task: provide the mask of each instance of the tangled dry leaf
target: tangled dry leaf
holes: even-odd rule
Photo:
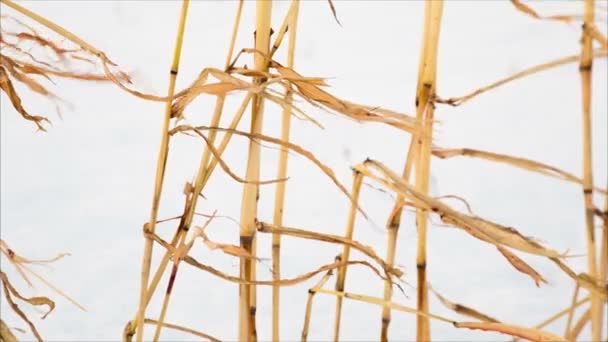
[[[521,169],[549,176],[582,185],[582,179],[572,174],[550,165],[529,159],[502,154],[491,152],[467,148],[460,148],[446,149],[437,147],[433,147],[432,154],[435,156],[442,159],[447,159],[459,156],[467,156],[510,165]],[[605,194],[607,190],[598,187],[594,187],[594,190]]]
[[[548,332],[537,329],[491,322],[455,322],[454,326],[458,328],[465,328],[479,330],[498,332],[512,336],[524,338],[532,341],[545,342],[568,342],[565,338]]]
[[[513,228],[504,226],[476,216],[468,215],[458,212],[440,201],[423,194],[402,179],[402,178],[379,162],[368,159],[362,164],[357,165],[355,169],[367,176],[402,194],[403,196],[412,200],[416,206],[429,210],[439,215],[442,221],[464,230],[473,236],[479,239],[495,245],[504,245],[528,253],[548,257],[552,257],[559,258],[563,255],[551,249],[544,247],[530,238],[523,235]],[[370,166],[381,173],[385,178],[378,176],[367,167]]]
[[[498,323],[499,321],[492,317],[470,307],[460,304],[452,302],[448,300],[442,296],[437,292],[429,285],[429,288],[435,295],[443,305],[459,314],[477,319],[484,322],[491,322]]]
[[[501,254],[506,258],[513,267],[522,273],[529,275],[534,281],[537,287],[540,287],[540,282],[548,283],[540,274],[524,261],[516,255],[508,250],[508,249],[500,245],[496,245],[496,247]]]
[[[515,7],[518,10],[536,19],[543,20],[550,20],[559,21],[567,23],[570,23],[578,17],[574,15],[563,15],[543,16],[539,15],[536,11],[529,6],[524,3],[520,0],[511,0],[511,2]]]

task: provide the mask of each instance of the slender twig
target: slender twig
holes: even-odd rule
[[[313,289],[316,288],[322,288],[325,284],[331,277],[333,274],[333,270],[329,270],[319,281],[319,282],[308,291],[308,296],[305,314],[303,327],[301,337],[301,342],[305,342],[307,341],[309,329],[312,310],[313,299],[316,293]],[[336,262],[341,262],[341,257],[339,254],[335,259]]]
[[[289,24],[289,38],[287,62],[287,68],[294,68],[295,49],[299,4],[299,0],[295,0],[291,3],[295,11]],[[276,342],[280,340],[280,288],[277,286],[273,286],[272,295],[272,340]],[[292,93],[290,87],[286,89],[284,100],[287,105],[283,108],[282,117],[281,138],[284,142],[288,142],[290,137],[291,111]],[[282,182],[277,184],[275,196],[275,205],[273,217],[273,224],[279,226],[283,225],[283,211],[284,207],[286,182]],[[272,239],[272,261],[273,279],[280,279],[281,234],[273,234]],[[281,144],[280,149],[277,178],[284,179],[287,175],[288,148]]]
[[[171,100],[166,101],[161,140],[158,156],[155,183],[150,216],[148,223],[150,231],[154,232],[156,224],[159,205],[164,179],[168,151],[169,139],[169,125],[171,118]],[[152,241],[146,238],[144,248],[144,254],[142,262],[142,269],[140,289],[140,298],[137,319],[135,322],[136,330],[136,341],[141,342],[143,339],[144,326],[143,322],[146,308],[146,300],[150,270],[152,255]],[[172,63],[170,71],[169,84],[167,93],[169,98],[173,97],[181,53],[187,15],[189,4],[189,0],[183,0]]]
[[[434,116],[434,106],[433,101],[436,91],[436,77],[438,44],[443,6],[443,1],[426,1],[425,6],[425,18],[419,67],[418,82],[416,96],[416,107],[417,119],[423,126],[423,135],[417,138],[417,160],[415,164],[416,170],[416,189],[424,194],[429,193],[430,162]],[[428,211],[421,208],[416,208],[416,221],[418,229],[417,255],[416,259],[417,271],[417,309],[424,313],[428,313],[427,263],[426,240]],[[430,322],[427,316],[419,315],[417,319],[417,341],[427,341],[431,340],[430,331]]]
[[[572,320],[574,315],[574,313],[576,306],[574,305],[578,298],[579,291],[580,287],[578,283],[576,283],[572,298],[572,303],[570,307],[569,307],[566,325],[565,329],[564,336],[566,339],[570,340],[570,336]]]
[[[353,171],[354,175],[351,195],[352,201],[348,216],[344,237],[345,239],[352,240],[354,229],[358,205],[358,200],[360,192],[363,176],[359,171]],[[343,298],[340,296],[336,296],[336,306],[334,326],[334,341],[338,342],[339,338],[340,328]],[[345,284],[347,268],[344,267],[338,270],[338,275],[336,279],[335,290],[343,293]],[[350,256],[350,246],[346,243],[343,248],[342,257],[343,260],[348,261]]]
[[[244,186],[241,204],[241,214],[240,245],[251,257],[256,258],[255,224],[259,194],[259,186],[252,184],[245,184]],[[257,337],[255,318],[256,310],[256,285],[241,285],[239,287],[239,341],[255,341]],[[256,0],[256,16],[255,49],[265,54],[269,53],[270,29],[270,22],[272,7],[271,1]],[[261,149],[259,142],[252,140],[249,143],[246,171],[246,181],[255,181],[259,180]],[[264,107],[263,98],[256,94],[252,99],[251,134],[260,134],[262,130]],[[252,258],[246,258],[242,257],[240,261],[240,277],[249,280],[255,280],[256,266]],[[259,71],[268,71],[263,55],[254,54],[254,70]],[[254,84],[263,84],[264,78],[255,78]]]

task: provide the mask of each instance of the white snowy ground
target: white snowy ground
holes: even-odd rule
[[[132,318],[137,305],[143,240],[141,232],[150,207],[163,105],[136,99],[110,85],[59,81],[57,91],[76,107],[57,118],[47,103],[21,93],[32,112],[49,114],[54,124],[46,134],[34,134],[34,125],[21,119],[2,94],[1,110],[2,236],[16,252],[31,258],[47,258],[67,250],[73,255],[40,272],[89,309],[84,313],[57,296],[57,310],[43,322],[35,320],[43,336],[50,341],[119,341],[125,322]],[[295,67],[304,75],[330,77],[331,91],[343,98],[413,114],[424,3],[411,1],[335,1],[342,28],[336,24],[325,1],[304,1],[301,6]],[[574,63],[510,84],[457,108],[437,107],[436,143],[443,147],[470,147],[536,159],[577,174],[581,172],[581,107],[578,65]],[[538,21],[519,13],[507,1],[479,2],[449,1],[445,4],[438,63],[438,93],[444,97],[457,96],[531,65],[579,52],[580,26]],[[464,158],[432,161],[434,195],[456,194],[468,199],[476,214],[516,228],[558,250],[584,253],[583,198],[578,186],[497,164]],[[569,305],[574,284],[554,266],[538,257],[523,256],[551,282],[537,289],[531,280],[515,271],[494,249],[458,230],[434,226],[428,234],[428,266],[430,283],[447,298],[474,307],[508,323],[530,325]],[[69,29],[101,49],[122,67],[135,72],[138,87],[149,92],[165,93],[180,5],[180,1],[27,1],[26,6]],[[309,112],[325,125],[325,132],[306,122],[294,120],[292,141],[314,151],[350,189],[352,165],[370,156],[401,172],[409,137],[393,128],[372,124],[363,125],[314,109]],[[236,339],[237,287],[184,265],[180,269],[167,321],[189,326],[226,340]],[[343,233],[348,201],[319,170],[301,156],[290,157],[285,224],[336,234]],[[193,1],[190,9],[177,89],[187,86],[204,66],[222,67],[237,3]],[[193,178],[202,146],[201,142],[181,135],[173,140],[159,217],[175,216],[181,213],[183,184]],[[605,186],[607,170],[606,59],[596,59],[593,68],[594,170],[598,186]],[[331,261],[341,248],[283,238],[283,276],[292,277]],[[392,202],[389,196],[364,186],[362,203],[372,220],[357,222],[355,237],[385,254],[384,223]],[[219,170],[213,176],[197,211],[218,213],[238,218],[242,187]],[[342,340],[377,340],[379,333],[381,308],[345,300]],[[307,291],[314,280],[282,290],[281,333],[283,341],[299,340]],[[396,292],[395,301],[415,307],[415,254],[416,234],[412,213],[407,212],[400,233],[397,260],[405,269],[407,298]],[[335,298],[320,294],[316,296],[309,340],[331,340]],[[438,341],[507,341],[508,336],[460,330],[439,322],[432,322],[432,338]],[[382,296],[382,283],[367,270],[355,267],[349,270],[347,291]],[[270,339],[270,287],[258,291],[258,331],[260,340]],[[414,340],[415,316],[394,312],[390,340]],[[236,275],[238,261],[200,246],[193,253],[200,260]],[[217,219],[207,231],[213,240],[238,244],[238,227],[229,221]],[[246,2],[237,48],[249,47],[252,40],[254,3]],[[244,174],[246,139],[236,138],[225,159],[239,174]],[[547,14],[580,12],[581,2],[540,3],[536,8]],[[272,220],[274,186],[264,186],[261,192],[259,219]],[[207,122],[214,101],[205,97],[188,111],[193,121]],[[263,131],[271,136],[280,134],[280,110],[269,107]],[[276,149],[264,148],[262,174],[266,180],[275,177]],[[273,9],[275,29],[279,26],[289,2],[281,0]],[[261,257],[270,257],[270,239],[260,235],[258,251]],[[2,305],[2,315],[13,327],[27,328],[24,324]],[[165,329],[162,340],[194,340],[190,336]],[[431,311],[443,315],[456,316],[431,297]],[[25,286],[4,259],[1,264],[18,287]],[[157,317],[162,297],[155,297],[147,316]],[[577,271],[584,271],[585,257],[569,261]],[[170,236],[175,225],[159,225],[161,235]],[[235,108],[241,96],[232,95],[226,113]],[[259,278],[272,277],[264,266],[259,266]],[[41,285],[28,294],[50,295]],[[562,321],[548,329],[562,334]],[[3,14],[15,13],[2,5]],[[32,318],[39,313],[28,309]]]

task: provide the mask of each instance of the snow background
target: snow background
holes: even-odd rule
[[[164,104],[139,100],[108,84],[90,84],[60,80],[55,90],[75,107],[58,119],[49,103],[21,90],[23,99],[33,113],[47,114],[54,123],[47,134],[34,134],[34,125],[21,119],[3,94],[1,98],[1,237],[19,254],[36,260],[67,251],[73,255],[40,272],[89,310],[82,312],[41,285],[25,294],[49,295],[57,301],[57,309],[44,321],[35,320],[42,335],[48,341],[117,341],[137,308],[143,239],[141,233],[151,202]],[[295,65],[302,75],[330,77],[331,92],[344,99],[413,113],[424,2],[406,1],[335,1],[342,28],[336,24],[325,1],[306,1],[301,4]],[[436,144],[443,147],[468,147],[536,159],[576,174],[581,174],[581,113],[578,65],[574,63],[504,86],[456,108],[437,106]],[[447,1],[444,10],[438,64],[438,94],[443,97],[458,96],[531,65],[580,52],[580,25],[537,21],[515,10],[509,2]],[[467,199],[477,215],[514,227],[560,251],[585,252],[582,192],[578,186],[502,165],[466,158],[432,160],[434,195],[456,194]],[[428,233],[428,280],[443,296],[513,324],[534,325],[569,305],[574,284],[554,266],[540,258],[521,255],[551,282],[537,289],[531,280],[515,271],[492,246],[477,241],[461,231],[434,226]],[[165,94],[181,1],[23,1],[28,8],[64,26],[103,51],[123,68],[134,72],[138,88],[157,94]],[[292,141],[312,151],[350,188],[351,166],[370,156],[401,172],[410,137],[393,128],[373,124],[363,125],[314,109],[309,112],[325,125],[325,131],[295,119],[292,124]],[[182,265],[166,321],[200,330],[224,340],[237,339],[237,286]],[[306,158],[290,156],[284,225],[343,235],[349,201]],[[237,2],[191,2],[177,86],[183,90],[205,66],[223,67]],[[181,214],[183,184],[194,177],[203,144],[197,140],[180,135],[172,141],[159,219]],[[606,186],[607,162],[606,58],[593,61],[593,159],[596,185]],[[372,220],[358,219],[354,238],[372,245],[382,257],[386,252],[385,221],[393,201],[389,196],[364,185],[361,203]],[[341,247],[283,238],[282,265],[283,277],[293,277],[331,262]],[[218,169],[209,182],[197,211],[239,218],[242,187]],[[381,308],[345,299],[341,333],[343,341],[379,339]],[[319,277],[282,290],[281,338],[286,341],[299,340],[308,290]],[[412,212],[404,214],[396,261],[405,268],[407,298],[396,291],[394,301],[415,307],[415,270],[416,234]],[[321,294],[315,297],[309,341],[332,339],[335,298]],[[504,335],[456,329],[442,322],[431,322],[434,341],[507,341]],[[382,297],[383,283],[364,268],[349,268],[346,291]],[[258,289],[258,334],[260,341],[271,338],[271,287]],[[389,339],[409,342],[415,338],[415,316],[394,311]],[[199,260],[232,274],[238,274],[238,261],[199,245],[192,254]],[[207,231],[214,241],[238,244],[238,227],[228,220],[216,219]],[[224,158],[234,171],[244,176],[246,139],[235,137]],[[254,2],[246,2],[236,48],[251,47],[255,8]],[[548,14],[581,13],[581,2],[545,2],[534,5],[539,12]],[[271,222],[274,203],[274,185],[262,187],[258,218]],[[188,110],[193,122],[208,123],[214,99],[205,96]],[[263,148],[262,179],[275,178],[277,149]],[[264,127],[265,135],[280,135],[280,109],[268,106]],[[276,32],[290,3],[279,0],[273,9],[273,26]],[[270,258],[270,236],[258,235],[258,255]],[[162,340],[196,340],[191,336],[163,328]],[[3,300],[2,315],[12,327],[26,328],[25,324],[11,314]],[[431,312],[460,319],[431,296]],[[26,286],[4,259],[2,265],[18,289]],[[157,318],[163,296],[155,296],[146,317]],[[156,230],[166,238],[173,234],[174,224],[162,224]],[[233,113],[241,97],[232,94],[224,113]],[[576,272],[585,271],[585,257],[569,261]],[[258,266],[259,279],[272,277],[264,265]],[[562,334],[563,319],[547,329]],[[2,5],[2,15],[15,13]],[[39,313],[27,308],[30,318]],[[284,60],[283,48],[276,59]],[[250,126],[246,118],[239,127]],[[161,254],[155,246],[155,261]],[[154,330],[147,325],[148,338]]]

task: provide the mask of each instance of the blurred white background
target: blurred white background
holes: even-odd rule
[[[58,308],[44,321],[35,320],[44,338],[50,341],[119,341],[125,323],[133,317],[138,303],[140,267],[143,249],[142,224],[148,219],[164,105],[137,99],[111,85],[59,80],[53,90],[73,105],[73,110],[64,109],[62,120],[54,114],[53,105],[18,87],[30,112],[49,116],[53,123],[48,133],[35,133],[34,125],[19,118],[4,94],[1,98],[1,236],[18,253],[33,259],[49,258],[63,251],[73,254],[40,272],[89,309],[85,314],[41,285],[26,293],[54,297]],[[337,25],[325,1],[305,1],[301,4],[295,65],[302,75],[329,77],[330,91],[341,98],[414,114],[414,101],[424,4],[420,1],[335,1],[342,27]],[[577,62],[515,82],[456,107],[438,106],[435,144],[444,147],[467,147],[530,158],[581,175],[581,98]],[[442,97],[458,96],[532,65],[580,52],[580,25],[535,20],[520,13],[507,1],[477,2],[447,1],[444,9],[438,61],[438,94]],[[579,254],[585,251],[583,203],[581,187],[506,166],[468,158],[432,161],[433,195],[457,194],[467,199],[477,215],[511,226],[557,250]],[[468,305],[511,324],[534,325],[570,304],[574,284],[553,265],[537,257],[521,255],[551,283],[537,288],[530,279],[514,270],[495,249],[455,229],[433,226],[428,234],[428,278],[434,288],[450,300]],[[24,6],[62,25],[100,49],[124,69],[133,73],[137,88],[154,94],[165,94],[181,1],[22,1]],[[308,112],[324,124],[325,130],[295,119],[292,125],[292,141],[315,152],[317,157],[332,168],[348,189],[352,181],[350,167],[370,156],[401,173],[410,136],[387,126],[356,123],[312,108]],[[198,329],[224,340],[236,340],[238,287],[185,265],[181,266],[166,321]],[[343,234],[349,202],[306,158],[290,156],[284,224],[335,234]],[[237,1],[193,1],[189,12],[177,88],[184,89],[204,67],[223,67]],[[184,183],[193,179],[203,146],[200,140],[178,135],[172,142],[159,218],[181,215]],[[606,58],[593,61],[593,160],[596,184],[605,188],[607,171],[607,79]],[[385,221],[394,201],[389,196],[365,185],[360,199],[371,221],[359,217],[354,237],[386,255]],[[283,276],[293,277],[331,262],[341,247],[283,238]],[[205,190],[197,211],[239,218],[242,187],[218,169]],[[379,339],[381,307],[345,300],[341,338],[346,341]],[[416,233],[412,211],[406,212],[400,233],[396,260],[405,270],[407,298],[396,291],[394,301],[415,307],[415,276]],[[301,285],[282,289],[281,336],[284,341],[300,340],[307,291],[318,279],[314,278]],[[309,340],[331,340],[336,299],[320,294],[315,297]],[[508,341],[504,335],[456,329],[442,322],[432,322],[432,339],[439,341]],[[363,267],[349,269],[346,291],[382,297],[383,282]],[[238,274],[238,260],[198,245],[192,254],[199,260],[232,274]],[[271,339],[271,288],[258,290],[258,339]],[[394,311],[389,339],[409,342],[415,338],[415,316]],[[216,219],[207,231],[212,240],[238,244],[238,226],[228,220]],[[255,6],[249,0],[245,5],[236,49],[252,46]],[[244,175],[247,140],[236,137],[229,147],[224,160],[239,174]],[[582,13],[582,2],[534,2],[535,9],[544,14]],[[213,98],[202,97],[187,112],[190,121],[204,124],[211,116]],[[274,203],[274,185],[261,188],[259,220],[271,222]],[[263,148],[262,179],[273,179],[276,174],[277,149]],[[264,134],[280,136],[280,109],[268,105]],[[273,28],[278,29],[290,2],[278,1],[273,9]],[[2,302],[2,316],[12,327],[27,328]],[[259,235],[258,256],[270,258],[270,236]],[[431,312],[460,319],[431,296]],[[162,340],[196,340],[191,336],[163,329]],[[2,265],[18,288],[26,287],[4,259]],[[157,318],[162,298],[159,294],[152,302],[147,317]],[[585,257],[568,260],[577,273],[585,270]],[[230,95],[225,113],[234,112],[241,95]],[[156,228],[163,237],[173,235],[174,222]],[[257,277],[270,280],[271,274],[262,264]],[[564,320],[547,328],[562,335]],[[607,15],[599,14],[604,33]],[[276,57],[282,62],[286,56],[282,48]],[[2,5],[2,14],[16,14]],[[39,312],[27,309],[32,318]]]

